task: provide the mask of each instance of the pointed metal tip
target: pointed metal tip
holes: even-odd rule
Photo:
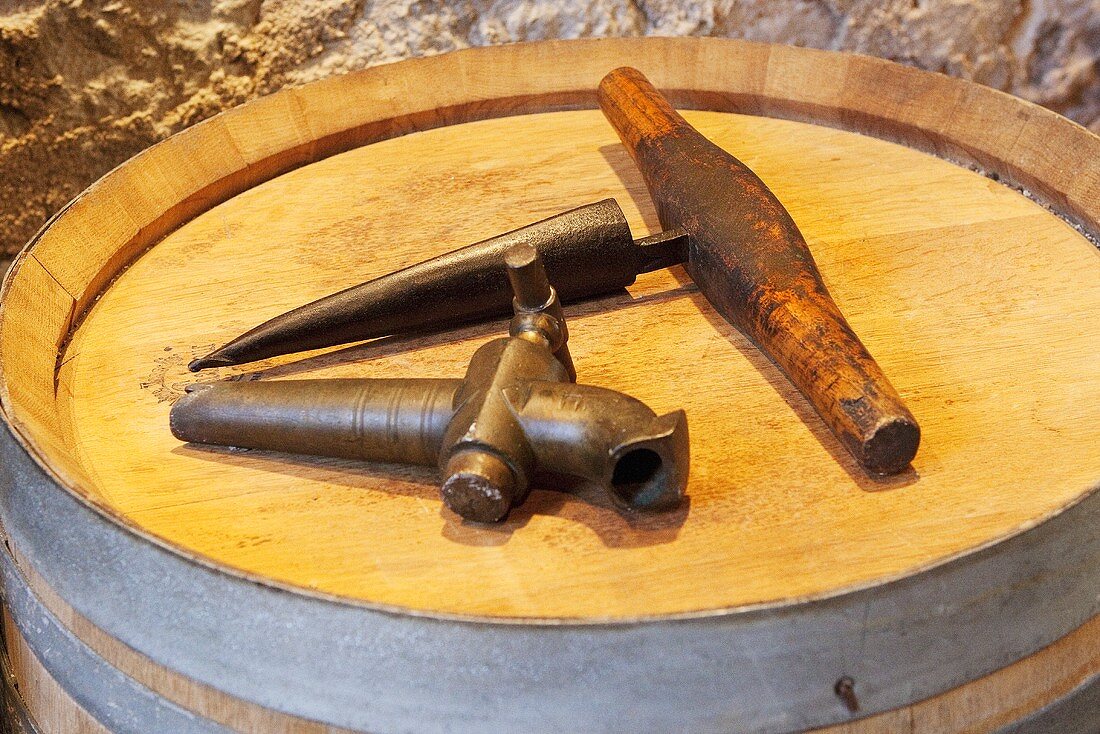
[[[215,353],[193,360],[188,365],[188,370],[192,372],[197,372],[201,370],[210,368],[235,365],[237,362],[229,358],[216,356]]]

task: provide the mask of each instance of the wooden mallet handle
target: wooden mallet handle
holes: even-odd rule
[[[637,69],[622,67],[609,73],[598,86],[599,104],[643,174],[664,228],[681,227],[690,234],[687,270],[716,309],[756,343],[777,364],[810,402],[847,449],[871,472],[888,475],[905,469],[915,455],[920,439],[919,426],[870,354],[853,332],[826,289],[802,234],[778,199],[749,168],[691,127]]]

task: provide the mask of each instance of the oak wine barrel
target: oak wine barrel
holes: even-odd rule
[[[1100,250],[1100,138],[1054,113],[984,87],[866,57],[726,40],[649,38],[539,43],[472,50],[388,65],[283,91],[219,115],[147,149],[97,182],[49,221],[13,264],[0,295],[0,520],[9,728],[45,732],[793,732],[1100,732]],[[885,480],[866,475],[772,363],[715,313],[680,267],[644,275],[626,292],[566,309],[579,379],[632,394],[660,412],[687,410],[693,456],[687,503],[671,513],[633,516],[597,497],[543,485],[499,527],[472,526],[444,510],[433,471],[186,445],[169,434],[168,408],[194,381],[346,376],[460,377],[474,348],[504,331],[503,321],[190,374],[188,362],[263,320],[330,292],[571,207],[615,196],[638,237],[659,228],[643,179],[596,106],[595,87],[605,72],[627,64],[641,69],[701,132],[749,165],[790,209],[837,303],[921,424],[924,439],[910,470]]]

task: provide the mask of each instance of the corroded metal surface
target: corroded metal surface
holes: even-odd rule
[[[346,379],[233,382],[196,386],[171,409],[171,428],[176,437],[184,441],[375,461],[438,465],[443,472],[442,495],[447,506],[467,520],[497,523],[525,498],[535,470],[578,476],[605,489],[619,506],[643,510],[669,509],[681,501],[688,477],[689,453],[686,418],[682,410],[659,417],[637,399],[603,388],[572,384],[577,376],[567,347],[568,334],[560,304],[535,248],[524,243],[509,250],[504,259],[514,294],[514,315],[509,337],[492,340],[474,352],[464,380]]]
[[[195,559],[106,514],[60,483],[28,452],[6,420],[0,428],[0,518],[23,563],[78,612],[133,649],[192,678],[257,705],[365,731],[623,731],[687,729],[700,732],[793,731],[847,720],[850,715],[833,690],[839,675],[854,677],[862,715],[895,708],[959,685],[1034,652],[1100,612],[1100,491],[1083,492],[1079,502],[1007,538],[892,582],[764,608],[721,609],[695,615],[614,621],[502,620],[445,616],[326,597]],[[1066,216],[1081,213],[1041,186],[1035,196]],[[933,149],[922,128],[893,133],[908,144]],[[956,147],[965,162],[1000,161],[983,151]],[[763,106],[774,114],[797,115],[786,101],[772,99]],[[838,125],[875,118],[865,110],[846,110]],[[493,113],[492,100],[479,100],[477,109]],[[19,584],[6,577],[5,594]],[[139,731],[165,731],[151,724]]]

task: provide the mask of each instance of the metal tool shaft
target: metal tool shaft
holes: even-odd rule
[[[361,284],[289,311],[256,327],[188,366],[192,371],[251,362],[276,356],[398,334],[445,330],[464,323],[511,314],[512,294],[501,262],[505,252],[516,245],[529,245],[538,253],[562,301],[573,301],[614,292],[632,284],[638,274],[684,261],[686,237],[674,232],[644,238],[636,243],[621,209],[612,198],[583,206]]]
[[[380,462],[434,465],[440,452],[444,433],[454,413],[454,399],[463,382],[458,379],[376,379],[325,379],[229,382],[194,386],[172,408],[169,427],[177,438],[190,442]]]

